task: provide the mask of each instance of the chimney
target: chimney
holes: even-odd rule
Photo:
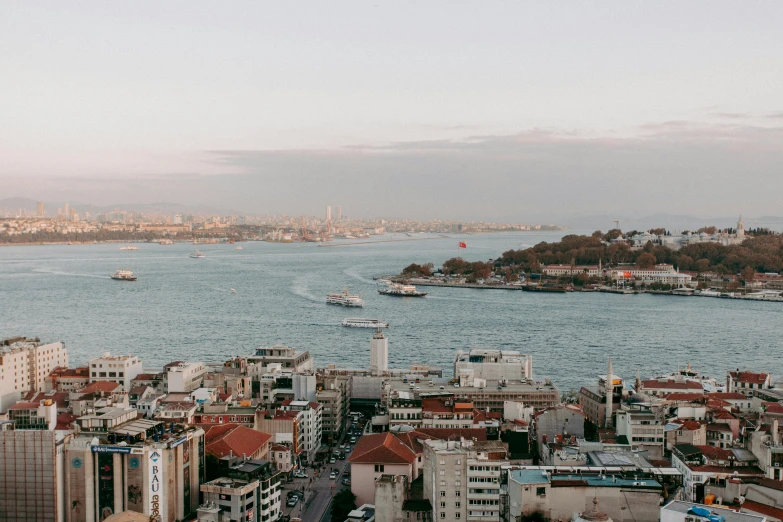
[[[608,359],[608,372],[605,386],[606,398],[606,407],[605,426],[609,428],[613,427],[613,371],[611,358]]]

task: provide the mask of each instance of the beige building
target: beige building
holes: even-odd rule
[[[64,343],[60,342],[41,344],[39,339],[29,339],[22,337],[0,340],[0,413],[4,413],[11,406],[20,400],[24,394],[30,391],[45,391],[47,384],[47,379],[50,373],[58,367],[68,367],[68,357]]]
[[[506,447],[499,441],[473,441],[462,439],[454,441],[432,440],[423,441],[424,456],[422,470],[424,489],[424,497],[432,503],[434,520],[466,520],[480,522],[494,522],[500,519],[500,486],[501,467],[508,464]]]
[[[137,376],[142,373],[142,364],[138,357],[129,355],[112,356],[108,351],[101,357],[95,358],[90,361],[88,365],[90,369],[90,382],[114,382],[119,384],[124,390],[129,391],[132,387],[131,381]]]

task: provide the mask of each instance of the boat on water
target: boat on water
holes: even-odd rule
[[[137,277],[129,270],[121,270],[117,269],[111,277],[111,279],[122,281],[136,281]]]
[[[342,293],[328,294],[326,298],[326,303],[329,304],[339,305],[349,307],[364,307],[364,301],[362,297],[358,295],[351,295],[346,287]]]
[[[356,318],[345,318],[341,323],[343,327],[364,328],[373,328],[377,329],[382,328],[388,328],[389,324],[378,319]]]
[[[234,288],[230,288],[230,292],[234,294],[238,293],[237,292]]]
[[[384,288],[378,289],[378,294],[405,297],[423,297],[427,295],[427,293],[418,291],[414,285],[401,283],[397,283],[390,281],[386,281],[386,287]]]
[[[139,250],[139,247],[133,246],[124,246],[120,248],[120,250],[125,251],[132,251]]]
[[[205,258],[206,256],[207,255],[202,252],[198,251],[196,251],[188,255],[191,258]]]
[[[241,246],[236,246],[235,249],[235,251],[239,251],[243,250],[243,247]]]
[[[175,243],[170,239],[161,239],[159,242],[160,245],[171,245]]]

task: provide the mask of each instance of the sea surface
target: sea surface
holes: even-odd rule
[[[783,304],[688,297],[588,293],[544,294],[515,291],[421,287],[430,293],[425,299],[379,296],[373,276],[396,273],[412,262],[438,264],[458,254],[469,260],[488,260],[508,250],[559,239],[564,232],[522,232],[445,237],[390,235],[373,238],[404,241],[324,247],[311,243],[244,242],[240,252],[229,244],[198,246],[207,256],[204,260],[187,257],[196,247],[188,242],[173,245],[139,244],[139,251],[120,251],[121,244],[27,246],[0,247],[0,338],[22,335],[66,343],[72,367],[104,352],[138,354],[147,368],[158,368],[173,360],[222,361],[233,356],[251,354],[255,347],[282,344],[310,351],[318,367],[329,364],[368,368],[371,330],[340,327],[344,317],[379,318],[389,322],[389,366],[406,369],[413,362],[440,366],[451,376],[454,352],[475,347],[510,349],[532,354],[535,377],[550,377],[562,391],[594,384],[599,374],[605,374],[607,357],[612,357],[615,372],[632,382],[638,370],[643,378],[674,370],[689,363],[703,374],[723,378],[728,369],[740,368],[769,371],[778,376],[783,372]],[[364,310],[325,305],[325,295],[346,288],[365,297]],[[108,278],[117,268],[129,268],[139,277],[137,282],[119,282]],[[468,249],[458,250],[457,241],[467,241]]]

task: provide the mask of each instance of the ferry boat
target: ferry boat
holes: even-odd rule
[[[345,318],[341,323],[343,327],[364,328],[373,328],[377,329],[382,328],[389,328],[389,323],[377,319],[355,318]]]
[[[191,258],[205,258],[206,256],[207,255],[199,251],[196,251],[188,255]]]
[[[133,246],[124,246],[119,249],[123,251],[128,251],[139,250],[139,247]]]
[[[326,298],[326,303],[350,307],[363,307],[364,301],[362,297],[358,295],[351,295],[346,287],[342,293],[328,294]]]
[[[112,279],[122,281],[136,281],[137,279],[130,270],[118,270],[111,276]]]
[[[171,245],[175,243],[170,239],[161,239],[159,242],[160,245]]]
[[[414,285],[399,283],[388,281],[385,288],[378,289],[378,294],[405,297],[423,297],[427,295],[427,293],[418,291]]]

